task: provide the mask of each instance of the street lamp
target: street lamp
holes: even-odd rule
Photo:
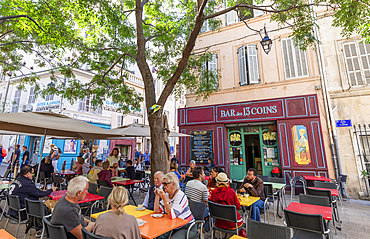
[[[268,36],[267,34],[266,27],[264,27],[265,36],[264,37],[260,42],[265,53],[267,54],[271,51],[272,41]]]

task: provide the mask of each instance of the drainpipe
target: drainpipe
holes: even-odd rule
[[[320,42],[320,37],[317,25],[316,13],[311,5],[312,12],[313,10],[312,16],[315,24],[313,28],[314,35],[317,40],[315,44],[317,49],[317,55],[319,66],[320,74],[322,79],[323,87],[323,92],[325,108],[326,113],[327,117],[327,121],[329,132],[330,143],[333,159],[335,170],[336,178],[338,181],[339,176],[342,172],[338,145],[336,128],[335,125],[335,120],[333,114],[332,106],[328,86],[328,81],[327,81],[325,65],[323,62],[323,55],[321,45],[317,42]],[[344,190],[342,190],[343,195],[349,198],[346,194]],[[312,3],[312,0],[309,1]]]
[[[2,113],[6,112],[5,111],[5,108],[8,94],[10,82],[10,78],[9,77],[7,84],[7,86],[4,99]],[[5,75],[4,78],[5,80]]]

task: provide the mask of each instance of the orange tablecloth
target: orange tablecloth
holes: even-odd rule
[[[153,214],[148,214],[139,218],[147,222],[143,225],[139,227],[141,233],[141,237],[149,239],[155,238],[167,232],[179,227],[186,225],[189,222],[181,218],[172,219],[167,215],[162,216],[164,217],[159,218],[155,218],[151,216]]]
[[[4,229],[0,229],[0,238],[3,239],[16,239],[15,237],[10,234],[5,230]]]

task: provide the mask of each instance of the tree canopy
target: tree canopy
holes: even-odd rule
[[[281,26],[290,26],[295,40],[302,47],[314,44],[316,39],[312,33],[312,28],[316,23],[313,17],[313,9],[322,8],[332,12],[333,26],[341,27],[343,36],[347,37],[357,33],[370,43],[369,0],[329,0],[325,1],[315,0],[277,0],[273,1],[255,0],[139,0],[3,0],[0,4],[0,63],[3,67],[3,74],[23,76],[23,81],[36,85],[38,79],[34,69],[42,67],[50,70],[52,83],[47,89],[48,93],[58,94],[71,101],[76,100],[87,94],[95,95],[93,104],[101,104],[105,98],[110,98],[117,103],[121,103],[123,112],[140,107],[139,103],[145,98],[147,111],[154,103],[163,106],[171,93],[178,94],[186,88],[200,97],[205,97],[217,90],[217,74],[201,67],[203,62],[211,56],[206,52],[201,55],[192,53],[195,43],[205,20],[215,27],[220,26],[219,17],[230,11],[237,11],[239,15],[249,15],[252,9],[261,10],[271,15],[271,21],[276,21]],[[145,86],[145,96],[140,96],[131,88],[125,85],[128,64],[138,64]],[[81,83],[73,74],[72,68],[79,68],[86,65],[96,76],[88,83]],[[160,118],[148,115],[153,137],[162,139],[161,132],[153,129],[163,129]],[[155,95],[154,78],[162,80],[165,86],[158,99]],[[24,60],[32,54],[34,61],[30,64]],[[210,80],[202,82],[202,74]],[[66,82],[59,77],[57,73],[62,74]],[[152,71],[153,66],[156,70],[155,78]],[[155,152],[152,158],[156,158]]]

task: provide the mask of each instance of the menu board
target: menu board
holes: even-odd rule
[[[189,134],[193,136],[190,140],[191,156],[191,160],[195,160],[197,162],[203,163],[207,163],[207,161],[209,157],[213,157],[213,132],[211,131],[194,131]]]

